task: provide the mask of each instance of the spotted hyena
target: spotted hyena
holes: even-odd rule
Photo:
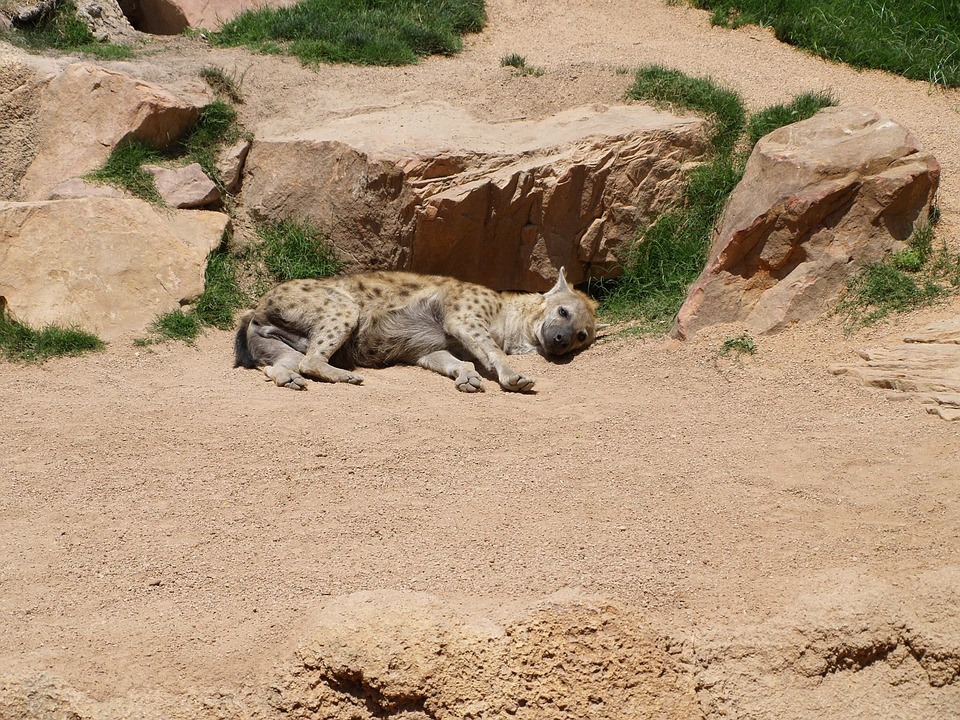
[[[301,390],[307,388],[306,378],[329,382],[362,383],[354,368],[414,364],[452,378],[461,392],[475,392],[483,389],[474,362],[508,391],[532,391],[534,380],[512,370],[506,355],[537,352],[548,357],[564,356],[587,347],[596,338],[595,301],[568,286],[562,268],[555,286],[544,294],[497,292],[485,287],[447,277],[400,272],[375,272],[322,279],[292,280],[274,287],[241,320],[236,339],[236,366],[261,369],[278,386]]]

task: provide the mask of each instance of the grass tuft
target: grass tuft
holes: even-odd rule
[[[891,255],[882,261],[869,265],[849,282],[845,293],[837,307],[837,312],[845,317],[847,329],[852,330],[874,323],[892,314],[906,312],[932,303],[960,286],[960,255],[950,251],[944,243],[934,251],[932,224],[926,224],[915,230],[907,248]]]
[[[274,9],[263,8],[243,13],[209,36],[211,43],[217,46],[244,45],[265,53],[288,53],[296,56],[306,65],[321,63],[348,63],[364,65],[398,65],[415,63],[422,57],[434,54],[451,55],[462,49],[461,35],[481,30],[485,22],[484,0],[303,0],[294,6]]]
[[[511,67],[515,72],[515,74],[523,76],[530,75],[537,77],[543,76],[544,72],[542,68],[527,65],[525,57],[516,53],[512,53],[502,57],[500,63],[501,67]]]
[[[960,5],[954,0],[864,0],[858,2],[842,0],[691,0],[695,7],[713,11],[713,23],[731,28],[753,23],[771,27],[779,40],[805,49],[817,55],[857,67],[885,70],[910,78],[950,87],[960,86]]]
[[[38,51],[49,49],[80,52],[108,60],[122,60],[131,58],[134,54],[131,47],[124,45],[98,42],[88,28],[85,22],[78,17],[76,4],[69,2],[56,2],[51,8],[40,13],[36,20],[25,26],[16,28],[2,35],[14,43],[29,50]]]
[[[746,331],[736,336],[727,336],[724,340],[720,348],[717,352],[717,357],[724,357],[733,354],[738,356],[747,355],[754,355],[757,351],[757,347],[755,339]]]
[[[224,97],[234,104],[242,104],[244,101],[240,86],[242,82],[242,76],[239,81],[226,72],[223,68],[215,66],[206,66],[200,70],[199,75],[215,93],[218,96]]]
[[[57,325],[48,325],[38,330],[15,320],[4,310],[0,309],[0,355],[11,360],[34,362],[41,362],[51,357],[81,354],[87,352],[102,350],[107,344],[98,337],[75,326],[65,328]]]
[[[340,264],[326,238],[317,228],[307,221],[282,220],[258,225],[257,232],[261,239],[259,251],[263,263],[276,283],[284,282],[291,279],[328,277],[339,271]]]
[[[690,77],[681,72],[658,65],[650,65],[637,70],[633,84],[626,92],[631,99],[649,101],[655,104],[675,107],[702,113],[712,118],[714,123],[711,141],[716,153],[729,153],[740,135],[746,122],[746,113],[743,101],[737,93],[716,84],[712,79],[704,77]]]
[[[111,153],[103,167],[88,174],[85,178],[119,187],[134,196],[155,204],[162,204],[163,201],[158,191],[153,177],[141,167],[145,164],[159,162],[163,157],[159,150],[140,140],[130,139],[119,142]]]

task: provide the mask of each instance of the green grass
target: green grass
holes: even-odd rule
[[[782,125],[807,118],[826,104],[832,103],[828,96],[816,93],[805,94],[784,105],[762,111],[750,118],[751,132],[747,141],[747,117],[742,100],[737,93],[719,86],[708,78],[691,78],[677,71],[654,65],[639,69],[628,92],[630,98],[668,105],[676,109],[697,111],[713,119],[712,158],[689,172],[683,196],[675,208],[639,230],[636,241],[621,246],[618,258],[623,270],[622,275],[614,280],[591,283],[591,290],[602,298],[600,313],[606,319],[615,321],[636,320],[643,333],[666,332],[686,296],[689,287],[704,268],[716,224],[728,197],[742,177],[747,155],[752,147],[752,133],[762,130],[765,134]]]
[[[626,93],[630,98],[701,113],[713,119],[711,142],[716,153],[729,153],[741,134],[746,121],[746,112],[742,99],[736,92],[720,86],[709,77],[690,77],[681,72],[658,65],[650,65],[637,70],[633,84]]]
[[[892,254],[880,262],[869,265],[849,282],[845,293],[837,307],[837,312],[844,317],[847,329],[852,330],[874,323],[892,314],[905,312],[931,304],[960,286],[960,255],[950,251],[944,242],[939,248],[933,248],[933,226],[929,223],[918,228],[911,238],[907,248]]]
[[[955,0],[691,0],[695,7],[713,11],[713,23],[731,27],[749,24],[770,26],[779,40],[808,50],[820,56],[861,68],[875,68],[950,87],[960,86],[960,4]]]
[[[87,352],[103,350],[106,343],[95,335],[73,326],[65,328],[57,325],[48,325],[38,330],[12,319],[5,310],[0,309],[0,355],[11,360],[40,362],[52,357],[81,354]]]
[[[269,272],[273,282],[278,283],[293,279],[327,277],[339,271],[340,265],[324,235],[314,225],[304,221],[283,220],[278,222],[264,223],[258,226],[257,231],[261,241],[258,251],[264,265]]]
[[[242,93],[240,88],[242,81],[242,77],[238,80],[222,68],[217,66],[205,66],[200,70],[199,75],[217,95],[219,97],[223,97],[233,104],[241,104],[244,102]]]
[[[321,63],[347,63],[365,65],[398,65],[414,63],[423,57],[434,54],[451,55],[462,49],[462,34],[480,31],[485,23],[484,0],[304,0],[289,8],[261,9],[245,12],[208,37],[214,46],[247,46],[264,53],[286,53],[296,56],[306,65]]]
[[[140,140],[129,139],[120,142],[113,150],[103,166],[87,175],[87,179],[112,185],[121,188],[134,196],[155,204],[162,204],[163,200],[159,194],[153,177],[143,169],[142,165],[160,162],[163,158],[159,150]]]
[[[13,43],[30,50],[37,51],[47,49],[80,52],[109,60],[121,60],[133,57],[133,51],[129,46],[98,42],[89,30],[85,22],[78,17],[76,5],[71,2],[59,2],[49,11],[40,14],[36,21],[25,27],[16,28],[4,34]]]
[[[202,109],[198,120],[186,135],[166,150],[160,150],[141,140],[135,139],[124,140],[115,147],[102,168],[86,175],[87,179],[113,185],[122,189],[134,196],[155,204],[163,204],[163,200],[157,190],[154,178],[143,169],[142,165],[169,162],[180,164],[199,163],[207,175],[223,190],[223,183],[216,165],[217,156],[223,145],[238,140],[242,132],[237,121],[237,113],[230,104],[217,100]]]
[[[516,53],[512,53],[502,57],[500,63],[501,67],[509,67],[513,69],[517,75],[525,76],[530,75],[537,77],[543,76],[544,72],[542,68],[527,65],[525,57]]]
[[[757,354],[757,347],[754,338],[747,332],[743,332],[736,336],[727,336],[724,340],[717,352],[717,357],[724,357],[734,353],[737,356]]]

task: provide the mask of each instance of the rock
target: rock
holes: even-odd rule
[[[219,190],[213,181],[207,177],[202,168],[197,162],[183,167],[165,167],[145,164],[142,168],[154,178],[158,192],[165,202],[170,206],[183,209],[204,207],[219,202],[221,196]]]
[[[236,192],[240,187],[245,161],[251,145],[250,140],[241,140],[231,146],[224,148],[221,152],[216,165],[217,169],[220,173],[222,181],[227,192],[232,193]]]
[[[33,157],[21,180],[18,199],[33,200],[46,196],[52,187],[69,178],[85,174],[102,165],[117,144],[127,138],[137,138],[162,148],[173,142],[198,120],[200,109],[212,100],[209,90],[199,81],[174,90],[133,78],[124,74],[86,63],[76,63],[68,66],[41,87],[39,107],[34,125],[36,134]]]
[[[372,591],[334,599],[313,616],[310,634],[287,670],[272,685],[275,690],[274,710],[282,716],[367,719],[390,717],[466,719],[517,716],[533,718],[682,719],[699,716],[692,682],[640,618],[608,601],[584,598],[569,590],[513,613],[464,612],[434,596],[415,592]]]
[[[117,0],[75,0],[78,17],[85,21],[90,31],[98,41],[122,44],[128,44],[138,41],[139,37],[122,10]]]
[[[925,222],[939,179],[939,165],[906,128],[871,110],[848,106],[824,109],[810,119],[778,129],[761,140],[751,154],[743,179],[730,196],[703,272],[691,288],[670,334],[683,339],[709,324],[737,322],[756,333],[771,332],[821,315],[838,296],[854,273],[904,245],[918,222]]]
[[[176,309],[197,297],[203,290],[207,256],[220,243],[229,221],[225,214],[202,211],[177,211],[153,206],[140,200],[90,197],[73,200],[26,202],[0,202],[0,292],[14,317],[33,326],[76,324],[109,340],[127,332],[142,331],[159,315]]]
[[[8,18],[16,24],[26,24],[35,21],[41,14],[51,12],[55,7],[57,0],[3,0],[0,4],[0,14]]]
[[[210,0],[139,0],[130,16],[135,27],[143,32],[165,35],[178,34],[188,28],[200,28],[215,30],[244,11],[291,6],[298,0],[218,0],[214,3]]]
[[[53,187],[43,199],[48,200],[56,200],[75,199],[89,197],[102,197],[125,198],[131,197],[119,188],[109,185],[100,185],[77,178],[63,182]]]
[[[0,200],[19,199],[19,184],[27,168],[35,156],[37,140],[37,126],[39,122],[42,91],[54,69],[41,70],[32,59],[16,51],[11,46],[0,44]]]
[[[857,352],[866,363],[832,365],[829,369],[834,375],[848,375],[866,385],[895,391],[892,397],[904,394],[925,404],[929,412],[947,420],[960,420],[960,318],[932,325],[907,337],[905,343],[891,348],[866,349]]]
[[[496,288],[542,291],[549,288],[563,265],[571,282],[617,274],[615,252],[619,244],[634,237],[638,222],[654,217],[679,196],[684,186],[681,167],[705,154],[704,121],[694,118],[680,118],[642,106],[577,108],[540,120],[491,124],[478,121],[462,110],[441,102],[407,102],[395,107],[355,113],[291,135],[256,138],[246,161],[243,197],[254,218],[273,220],[290,217],[310,220],[323,230],[351,268],[389,268],[448,274]]]

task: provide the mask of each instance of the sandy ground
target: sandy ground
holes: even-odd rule
[[[0,364],[4,441],[0,447],[0,664],[9,674],[48,671],[99,701],[146,688],[232,687],[253,682],[288,653],[306,614],[326,597],[373,589],[410,589],[491,602],[524,600],[573,586],[643,610],[655,625],[681,637],[711,626],[761,622],[805,594],[873,582],[909,585],[960,564],[960,423],[947,423],[826,371],[829,363],[852,360],[856,348],[899,340],[906,332],[960,313],[957,299],[848,337],[832,319],[759,340],[755,357],[717,358],[719,345],[738,328],[717,328],[686,343],[610,335],[569,364],[553,365],[538,357],[518,358],[515,368],[538,379],[536,395],[502,393],[493,383],[479,396],[459,395],[448,380],[410,367],[365,372],[364,386],[314,386],[302,394],[276,389],[255,372],[232,368],[232,334],[210,331],[194,346],[171,344],[141,350],[118,340],[103,354],[30,366]],[[649,0],[489,0],[490,25],[456,58],[435,58],[409,68],[302,68],[293,60],[206,49],[199,41],[175,40],[126,68],[160,80],[216,64],[243,78],[243,119],[254,134],[278,133],[364,106],[403,102],[409,93],[452,101],[489,120],[537,117],[581,104],[620,102],[631,77],[618,70],[657,61],[693,74],[708,74],[740,91],[754,109],[810,89],[830,89],[841,102],[871,105],[910,127],[943,164],[938,237],[960,246],[960,94],[877,72],[855,72],[781,45],[761,29],[724,30],[711,27],[706,13]],[[546,70],[542,77],[515,77],[498,62],[511,51]]]

